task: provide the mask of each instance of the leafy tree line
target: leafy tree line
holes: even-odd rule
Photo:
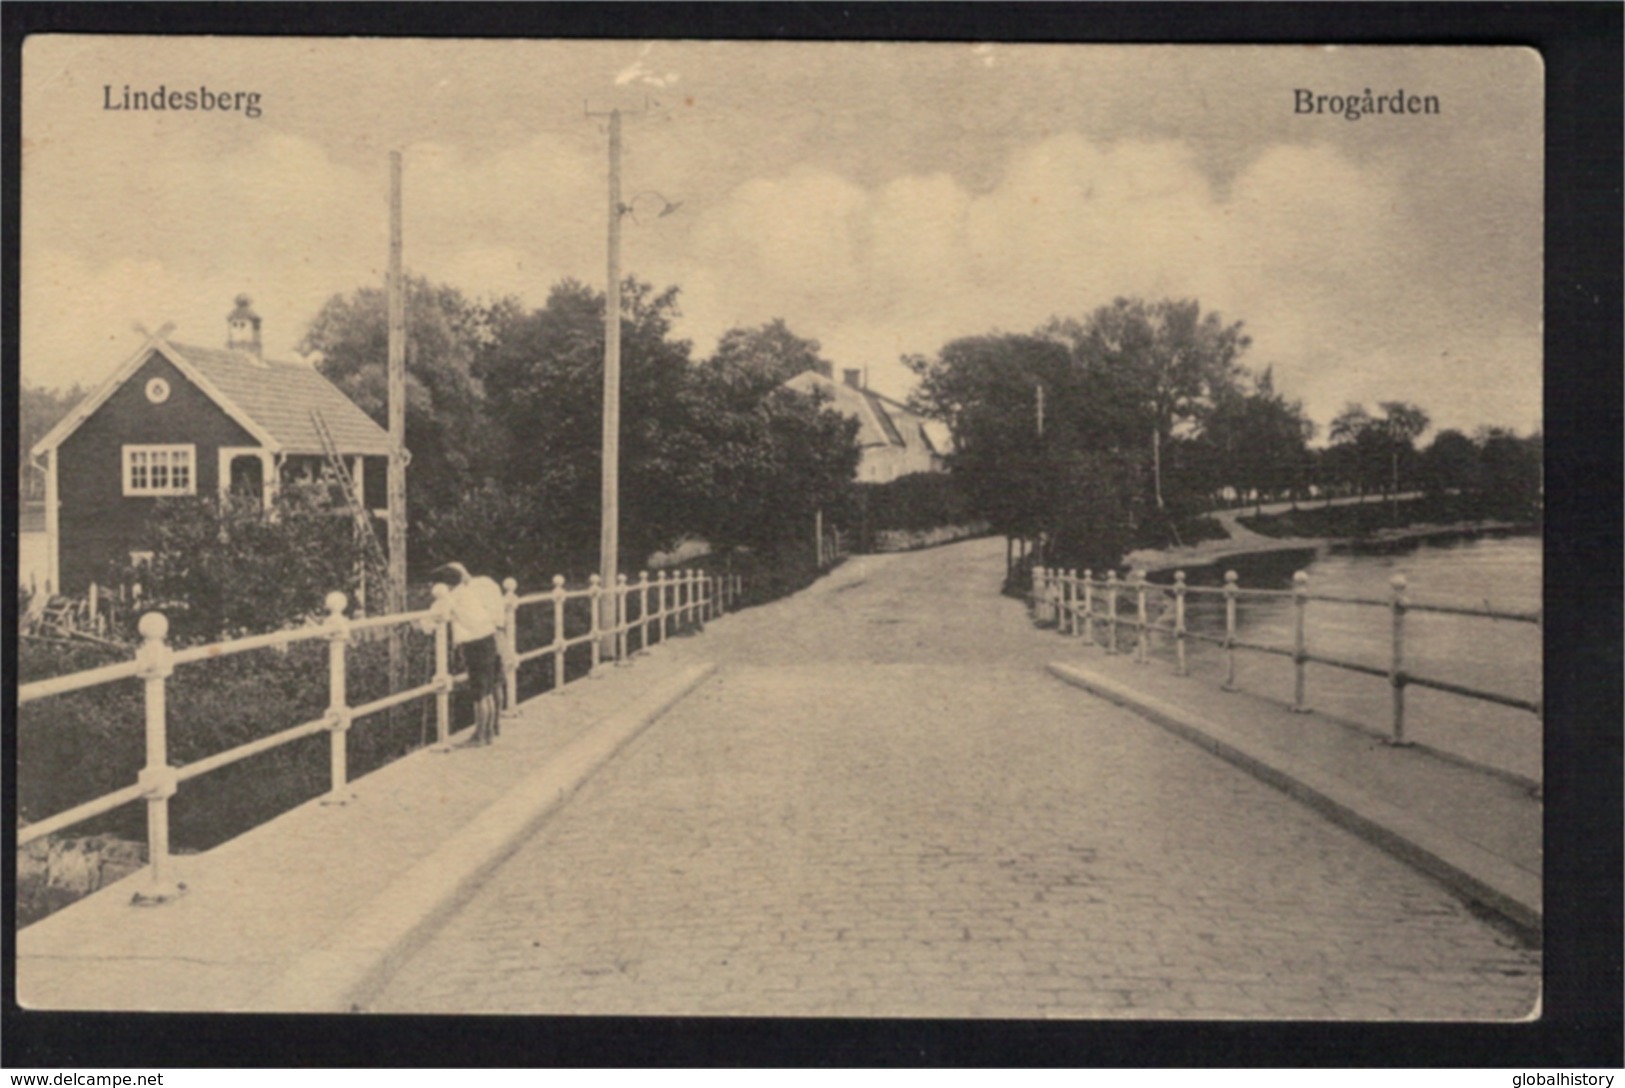
[[[555,285],[542,306],[529,310],[511,298],[477,303],[450,286],[413,278],[408,286],[407,417],[410,564],[414,577],[450,559],[536,590],[559,572],[579,580],[598,565],[605,295],[572,280]],[[672,335],[679,293],[628,280],[622,319],[621,567],[635,575],[651,554],[697,536],[713,545],[713,567],[746,549],[760,570],[747,599],[793,590],[812,577],[814,511],[838,505],[857,468],[856,422],[779,383],[808,366],[831,372],[815,341],[797,337],[782,321],[728,331],[710,358],[694,359],[691,344]],[[324,485],[281,488],[270,510],[240,498],[207,496],[161,500],[149,525],[150,564],[122,574],[142,587],[141,603],[118,616],[120,635],[132,642],[137,613],[156,606],[169,617],[172,644],[192,645],[319,620],[327,593],[358,588],[351,520],[336,516]],[[318,641],[185,667],[170,683],[171,756],[195,760],[321,714],[325,708],[326,643]],[[140,765],[139,688],[133,682],[40,701],[23,709],[19,727],[25,817],[34,820],[131,781]],[[326,740],[314,737],[189,783],[174,807],[176,843],[205,849],[325,789]],[[387,304],[383,291],[364,289],[328,300],[309,325],[300,350],[321,352],[320,369],[382,426],[386,425]],[[420,706],[379,717],[351,734],[352,773],[361,774],[424,742],[433,729]],[[30,637],[25,646],[24,675],[40,678],[129,657],[122,648]],[[387,642],[360,638],[349,652],[351,702],[381,696],[390,682]],[[426,635],[408,633],[405,682],[422,683],[434,669]],[[78,398],[40,394],[29,445]],[[122,810],[89,827],[136,837],[140,814]],[[418,585],[408,604],[427,603]]]
[[[1229,322],[1191,300],[1118,299],[1081,318],[1055,318],[1030,333],[997,332],[952,340],[935,355],[906,358],[919,382],[911,406],[948,424],[955,443],[947,462],[974,512],[1006,535],[1042,541],[1049,562],[1101,569],[1117,565],[1132,547],[1183,543],[1212,531],[1197,515],[1220,506],[1343,495],[1382,495],[1425,487],[1463,490],[1513,506],[1539,505],[1539,441],[1493,431],[1473,440],[1445,431],[1425,451],[1417,445],[1432,423],[1424,409],[1403,401],[1381,402],[1378,415],[1352,403],[1330,423],[1325,449],[1311,446],[1318,430],[1300,403],[1276,388],[1272,367],[1255,372],[1241,363],[1250,343],[1241,322]]]
[[[407,285],[407,401],[409,576],[414,580],[451,559],[530,587],[549,585],[555,572],[581,578],[598,567],[605,294],[570,279],[555,285],[542,306],[528,310],[513,298],[473,301],[454,287],[410,276]],[[696,360],[690,343],[673,335],[679,292],[628,278],[624,285],[621,337],[620,567],[636,574],[652,554],[699,537],[724,557],[742,550],[773,553],[789,540],[810,543],[816,510],[840,505],[857,467],[856,423],[811,397],[780,388],[783,381],[807,368],[832,373],[817,341],[799,337],[781,320],[726,332],[711,357]],[[319,613],[326,592],[357,589],[349,521],[331,516],[320,494],[289,488],[270,514],[210,496],[160,501],[149,531],[152,562],[140,571],[109,572],[104,584],[141,582],[144,596],[177,612],[176,639],[202,641],[297,623]],[[364,288],[331,298],[312,319],[298,347],[380,426],[387,426],[387,299],[382,289]],[[22,441],[32,444],[84,393],[27,390]]]

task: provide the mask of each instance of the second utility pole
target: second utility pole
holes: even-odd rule
[[[618,559],[618,449],[620,425],[620,331],[621,302],[620,263],[620,223],[623,210],[620,187],[621,113],[615,109],[609,117],[608,265],[605,316],[604,394],[602,444],[601,511],[600,630],[604,636],[602,654],[613,658],[617,641],[614,632],[619,623],[619,600],[616,591]]]

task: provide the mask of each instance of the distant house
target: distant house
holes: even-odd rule
[[[903,404],[864,387],[859,369],[844,369],[841,384],[810,368],[785,382],[785,387],[806,394],[821,393],[830,400],[832,408],[860,422],[857,441],[863,453],[856,478],[861,482],[883,483],[911,473],[944,471],[943,455],[945,440],[932,438],[927,429],[937,427],[934,422],[912,412]]]
[[[152,337],[31,449],[46,476],[45,518],[47,583],[55,592],[77,595],[114,565],[138,563],[146,550],[145,527],[158,500],[164,497],[237,493],[269,503],[280,484],[301,479],[321,480],[329,462],[314,414],[322,420],[367,509],[382,517],[387,503],[388,434],[308,363],[267,360],[261,351],[260,319],[242,295],[227,318],[228,332],[224,349],[170,343],[162,333]]]

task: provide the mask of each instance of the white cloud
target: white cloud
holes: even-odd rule
[[[1097,143],[1068,131],[1016,148],[993,189],[975,193],[947,172],[907,174],[866,186],[834,170],[807,167],[726,187],[713,199],[689,169],[698,151],[630,162],[631,176],[655,178],[686,203],[677,216],[628,228],[626,270],[682,289],[680,332],[703,354],[728,327],[783,317],[797,333],[819,339],[837,366],[868,367],[875,386],[902,395],[911,382],[898,356],[934,352],[955,336],[1032,328],[1054,314],[1082,316],[1118,295],[1196,297],[1229,319],[1244,319],[1256,342],[1248,362],[1276,366],[1277,383],[1323,423],[1348,399],[1419,400],[1446,426],[1491,421],[1528,426],[1538,414],[1539,331],[1480,327],[1439,304],[1443,288],[1402,271],[1427,266],[1406,188],[1388,173],[1327,146],[1266,146],[1220,192],[1189,145],[1164,139]],[[72,200],[24,200],[23,376],[44,385],[94,381],[138,341],[130,322],[179,321],[176,339],[216,343],[234,294],[247,290],[266,322],[267,349],[288,357],[304,326],[330,295],[382,282],[387,255],[387,164],[366,171],[345,165],[313,141],[272,131],[225,154],[182,135],[166,136],[163,153],[104,169],[78,148],[48,174],[96,206],[139,209],[110,240],[105,219],[73,215]],[[476,296],[514,293],[533,306],[565,275],[600,284],[604,267],[604,166],[601,142],[581,134],[539,136],[483,156],[447,142],[410,144],[405,155],[406,265]],[[1465,383],[1434,360],[1472,359],[1502,380]]]

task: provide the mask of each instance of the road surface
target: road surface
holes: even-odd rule
[[[856,558],[798,597],[724,618],[693,644],[723,664],[717,675],[635,741],[592,780],[400,971],[373,1007],[386,1012],[994,1017],[1520,1018],[1537,1002],[1540,955],[1479,918],[1440,886],[1222,761],[1131,714],[1059,683],[1042,671],[1063,644],[1031,626],[1020,603],[997,596],[1004,541],[987,538],[915,554]]]

